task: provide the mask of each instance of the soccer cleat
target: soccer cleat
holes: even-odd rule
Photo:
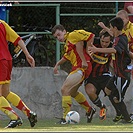
[[[67,124],[66,120],[63,118],[61,118],[59,122],[55,123],[58,124]]]
[[[21,118],[16,119],[18,120],[10,120],[10,121],[6,127],[4,128],[13,128],[19,126],[21,126],[23,122]]]
[[[34,127],[35,125],[36,122],[37,124],[37,114],[33,112],[30,112],[30,116],[28,117],[31,127]]]
[[[105,106],[100,109],[99,119],[101,120],[105,120],[106,118],[106,114],[107,110]]]
[[[133,121],[133,114],[130,114],[130,117]]]
[[[123,119],[123,116],[121,115],[117,115],[115,116],[117,117],[113,118],[113,122],[117,122]]]
[[[128,121],[127,121],[123,119],[120,123],[125,124],[133,124],[133,120],[132,119]]]
[[[95,114],[96,110],[95,108],[91,108],[91,111],[86,113],[87,119],[87,123],[91,123],[93,115]]]

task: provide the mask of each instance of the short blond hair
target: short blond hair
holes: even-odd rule
[[[119,15],[123,15],[127,18],[128,18],[128,14],[125,10],[121,10],[117,12],[116,16]]]

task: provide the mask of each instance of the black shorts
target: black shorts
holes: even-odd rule
[[[95,77],[91,77],[91,76],[86,79],[85,78],[84,84],[85,86],[89,83],[93,84],[95,86],[96,90],[96,94],[99,95],[99,94],[102,89],[104,93],[104,91],[105,87],[109,80],[110,80],[111,76],[111,75],[107,73],[107,74],[101,76]]]
[[[119,100],[119,101],[123,100],[127,89],[128,88],[130,83],[130,79],[126,79],[121,77],[118,77],[114,75],[109,81],[106,86],[110,91],[111,89],[111,94],[113,97],[117,97]]]

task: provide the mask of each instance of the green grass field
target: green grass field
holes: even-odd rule
[[[23,120],[23,125],[12,129],[4,129],[4,128],[7,124],[10,121],[5,120],[0,122],[0,132],[73,132],[71,131],[76,132],[94,132],[92,131],[99,132],[107,131],[116,132],[114,131],[125,132],[125,131],[132,132],[133,130],[133,124],[128,124],[116,123],[112,122],[112,120],[111,118],[107,118],[105,121],[101,121],[97,118],[94,118],[92,121],[92,123],[86,123],[86,119],[81,119],[80,123],[78,124],[72,124],[74,125],[67,124],[65,125],[55,124],[58,120],[59,119],[45,120],[38,120],[38,122],[34,128],[31,128],[29,124],[28,120]]]

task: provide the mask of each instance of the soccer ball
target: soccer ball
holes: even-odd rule
[[[67,113],[66,118],[66,122],[69,124],[76,124],[80,122],[80,116],[78,112],[74,111],[71,111]]]

